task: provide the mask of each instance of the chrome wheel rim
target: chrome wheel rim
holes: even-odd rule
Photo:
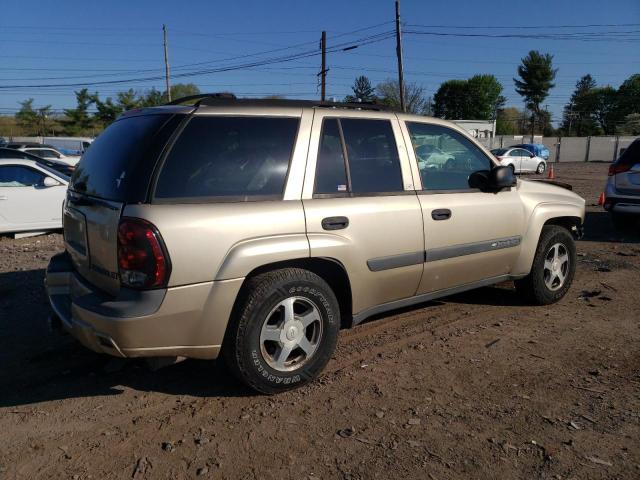
[[[540,174],[544,172],[545,170],[545,165],[541,163],[538,167],[537,169],[537,173]]]
[[[271,368],[278,371],[287,372],[298,369],[310,361],[317,351],[322,339],[323,329],[320,312],[317,306],[306,297],[288,297],[277,304],[267,316],[263,323],[260,335],[260,347],[263,358]]]
[[[554,291],[558,290],[564,286],[569,270],[570,263],[569,256],[569,252],[566,246],[561,243],[556,243],[550,248],[545,256],[544,267],[544,280],[545,284],[549,290]]]

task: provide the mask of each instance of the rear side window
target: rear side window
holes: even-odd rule
[[[139,164],[146,161],[147,153],[156,147],[156,135],[164,124],[170,119],[171,115],[163,114],[128,117],[117,121],[110,125],[93,143],[91,148],[84,154],[73,175],[70,188],[76,191],[90,195],[111,200],[120,201],[127,199],[127,192],[129,184],[138,182],[141,176],[138,169]],[[143,197],[146,192],[146,186],[141,189]]]
[[[299,118],[269,117],[196,116],[187,125],[175,143],[164,163],[156,185],[155,199],[190,199],[194,201],[209,199],[223,199],[248,201],[282,196],[299,123]],[[95,147],[95,143],[88,151],[90,153]]]
[[[620,156],[617,162],[618,164],[627,165],[633,165],[640,162],[640,140],[634,140],[625,150]]]
[[[391,125],[388,120],[333,118],[326,118],[323,123],[319,152],[317,160],[315,194],[349,194],[360,195],[401,192],[403,188],[402,176],[397,147]],[[344,153],[345,149],[347,158],[345,163]],[[343,145],[341,135],[345,141]]]

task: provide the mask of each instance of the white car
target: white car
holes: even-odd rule
[[[33,160],[15,159],[0,159],[0,233],[38,232],[62,228],[62,208],[70,178],[55,170]]]
[[[446,153],[434,146],[429,144],[423,144],[415,148],[418,159],[419,168],[422,170],[426,168],[442,168],[448,161],[455,160],[454,156],[448,153]]]
[[[523,148],[502,148],[491,150],[491,152],[499,161],[502,166],[510,166],[513,168],[515,173],[534,172],[538,174],[543,174],[546,170],[546,162],[543,158],[536,156]]]
[[[81,157],[73,155],[66,155],[58,150],[52,147],[45,145],[37,147],[25,147],[17,149],[40,157],[45,159],[54,160],[65,163],[71,166],[75,166],[79,161]]]

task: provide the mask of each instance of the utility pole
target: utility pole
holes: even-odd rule
[[[321,70],[320,74],[321,78],[321,101],[324,102],[326,94],[326,75],[327,71],[326,66],[326,31],[322,31],[321,42]]]
[[[395,10],[396,14],[395,18],[396,28],[396,41],[397,45],[396,48],[398,67],[399,94],[400,100],[400,104],[402,112],[406,112],[405,105],[405,92],[403,76],[403,68],[402,49],[401,36],[400,13],[400,7],[399,0],[395,0]]]
[[[170,82],[170,71],[168,53],[167,29],[165,24],[163,24],[163,33],[164,55],[165,66],[166,88],[168,102],[171,102],[172,98],[171,99]]]

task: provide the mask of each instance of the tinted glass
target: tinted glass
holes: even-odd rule
[[[630,144],[628,148],[622,153],[617,161],[618,164],[629,165],[635,165],[636,163],[640,163],[640,140],[636,140]]]
[[[491,153],[497,156],[503,156],[509,151],[506,149],[493,149],[495,150],[491,150]]]
[[[186,198],[231,197],[246,200],[255,197],[282,195],[299,122],[297,118],[196,116],[191,120],[175,143],[165,162],[156,187],[155,198]],[[96,148],[95,141],[88,154]]]
[[[0,166],[0,187],[25,187],[37,185],[41,185],[44,178],[43,174],[25,166],[15,165],[9,166]]]
[[[521,157],[522,155],[522,150],[516,149],[514,149],[510,151],[509,156],[514,157]]]
[[[408,122],[407,126],[409,130],[412,143],[415,150],[424,190],[458,190],[469,189],[468,179],[472,173],[482,170],[490,170],[493,166],[491,160],[475,145],[468,139],[458,132],[447,127],[438,125]],[[436,155],[427,155],[421,154],[424,145],[434,145],[440,153]]]
[[[323,123],[322,132],[317,161],[314,193],[324,194],[343,193],[348,191],[348,185],[346,173],[342,146],[337,119],[326,119]]]
[[[124,200],[128,182],[133,182],[137,179],[133,173],[140,162],[146,158],[145,154],[153,145],[155,135],[171,115],[160,114],[124,118],[113,123],[105,131],[101,133],[80,161],[73,175],[70,188],[90,195],[112,200],[120,201]]]
[[[390,122],[386,120],[348,119],[340,119],[346,145],[351,182],[352,193],[378,193],[403,191],[402,177],[397,148],[392,128]]]

